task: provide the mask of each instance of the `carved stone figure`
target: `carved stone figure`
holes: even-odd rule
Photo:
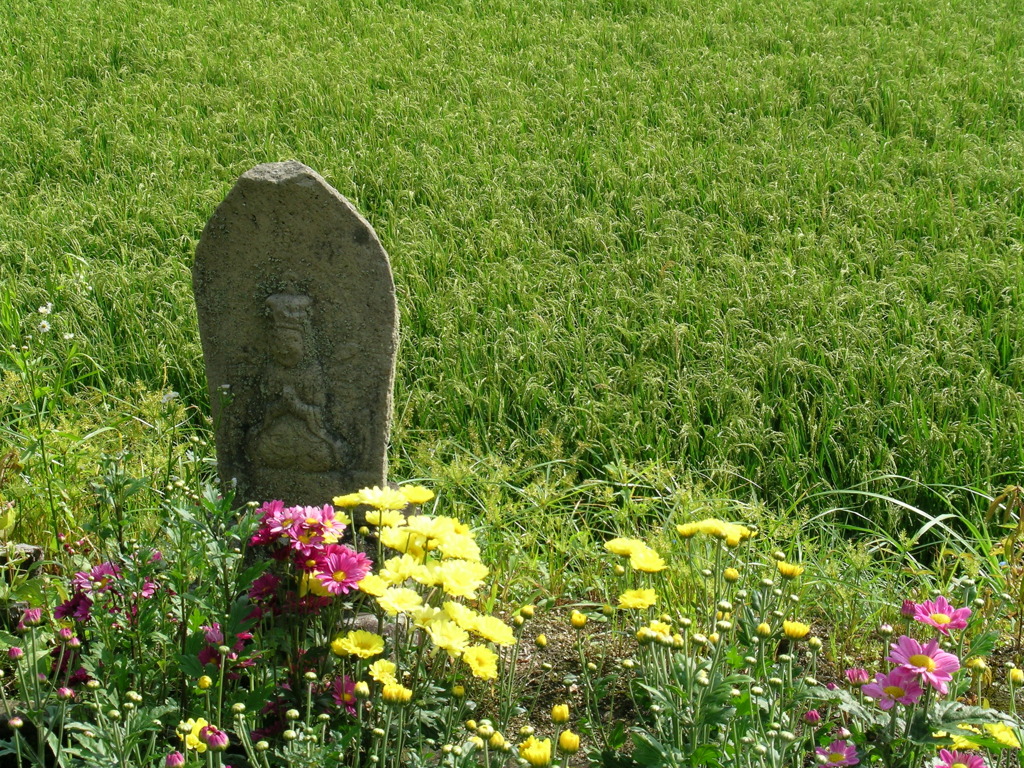
[[[337,191],[312,170],[297,162],[259,165],[242,176],[208,222],[200,240],[193,269],[193,281],[217,443],[218,467],[224,485],[236,489],[238,502],[280,499],[289,504],[326,504],[333,496],[386,482],[386,453],[389,434],[397,331],[397,309],[389,261],[372,228]]]

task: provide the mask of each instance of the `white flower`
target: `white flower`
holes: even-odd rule
[[[42,315],[49,315],[52,311],[53,305],[50,301],[48,303],[38,308],[38,313]]]
[[[74,333],[67,332],[69,333],[63,333],[63,339],[66,340],[70,340],[74,339]]]
[[[40,333],[46,333],[50,331],[51,327],[49,323],[45,319],[38,324],[38,329]]]

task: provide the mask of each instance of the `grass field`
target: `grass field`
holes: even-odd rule
[[[718,0],[618,0],[377,3],[10,0],[0,21],[0,341],[16,344],[40,322],[35,308],[53,302],[47,351],[58,361],[78,344],[68,376],[93,410],[79,410],[79,431],[101,424],[133,392],[174,390],[204,413],[206,395],[188,269],[204,222],[238,175],[259,162],[296,158],[315,168],[368,216],[391,256],[403,312],[393,465],[400,476],[429,475],[448,462],[502,480],[552,460],[572,483],[615,474],[605,466],[646,467],[742,496],[786,505],[812,489],[848,488],[880,475],[987,488],[1014,480],[1024,466],[1024,276],[1024,37],[1018,0],[938,3],[921,0]],[[22,434],[16,388],[9,378],[1,417],[13,442]],[[905,489],[904,501],[935,509],[929,493]],[[522,480],[544,484],[543,471]]]

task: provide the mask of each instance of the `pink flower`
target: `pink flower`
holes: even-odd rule
[[[13,661],[20,660],[24,655],[24,651],[22,648],[15,646],[8,648],[8,658]]]
[[[180,751],[173,751],[166,756],[165,759],[164,764],[166,768],[179,768],[185,765],[185,757]]]
[[[957,657],[939,649],[938,641],[933,639],[923,644],[907,636],[901,636],[891,647],[892,652],[888,660],[918,675],[941,694],[945,695],[948,691],[948,682],[952,676],[961,666]]]
[[[984,759],[980,756],[958,751],[950,751],[945,749],[941,749],[938,756],[942,762],[935,768],[985,768]]]
[[[325,553],[318,561],[315,575],[325,589],[335,595],[348,593],[366,576],[373,563],[362,553],[358,553],[342,545],[329,545]]]
[[[92,600],[82,591],[76,591],[69,599],[57,607],[54,612],[54,618],[58,620],[70,618],[76,621],[84,622],[89,620],[91,616],[91,608],[93,604]]]
[[[198,736],[199,740],[206,744],[211,751],[223,751],[229,746],[229,738],[226,732],[208,724],[201,729]]]
[[[835,740],[827,747],[818,747],[816,750],[817,754],[826,757],[825,764],[831,766],[850,766],[859,764],[855,746],[843,740]]]
[[[948,636],[951,629],[964,629],[967,625],[967,620],[971,614],[971,608],[953,609],[945,597],[939,596],[936,600],[914,605],[914,611],[913,618],[917,621],[934,627],[943,634]]]
[[[31,608],[24,611],[21,621],[25,626],[37,626],[42,623],[42,608]]]
[[[887,674],[877,673],[875,682],[863,686],[862,692],[866,695],[876,699],[881,709],[889,710],[898,702],[905,705],[913,704],[923,695],[923,691],[914,673],[902,667],[896,667]]]
[[[213,621],[212,625],[204,625],[200,627],[204,634],[205,639],[209,644],[219,645],[224,642],[224,636],[219,624],[219,623]]]
[[[261,600],[270,597],[274,595],[281,581],[279,577],[269,571],[254,580],[249,590],[248,595],[251,600]]]
[[[355,682],[347,674],[342,678],[334,678],[333,685],[332,695],[335,702],[339,707],[344,707],[350,715],[356,715],[356,697],[354,692]]]
[[[69,701],[73,699],[76,693],[70,688],[65,686],[57,689],[56,694],[58,699],[64,701]]]
[[[907,599],[902,602],[900,610],[901,615],[907,618],[913,618],[915,614],[916,605],[911,599]]]
[[[86,593],[93,592],[103,592],[109,590],[112,582],[120,578],[121,570],[118,566],[110,562],[106,562],[93,567],[89,573],[78,572],[73,579],[74,588]]]
[[[870,676],[866,669],[860,668],[853,668],[845,670],[845,677],[851,685],[863,685],[869,682]]]
[[[821,715],[817,710],[813,709],[806,712],[803,716],[803,720],[807,723],[811,725],[817,725],[821,720]]]

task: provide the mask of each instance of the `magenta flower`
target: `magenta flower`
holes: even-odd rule
[[[25,610],[21,619],[21,623],[28,627],[33,626],[37,626],[42,623],[42,608],[31,608]]]
[[[859,764],[859,759],[857,758],[856,747],[851,743],[841,740],[835,740],[827,747],[820,747],[816,748],[817,754],[826,757],[825,764],[831,766],[850,766]]]
[[[806,712],[803,716],[803,721],[811,725],[817,725],[821,720],[821,716],[817,709],[813,709]]]
[[[918,701],[924,693],[914,673],[903,667],[896,667],[887,674],[877,673],[875,682],[863,686],[862,692],[866,695],[876,699],[881,709],[889,710],[898,702],[905,705],[911,705]]]
[[[211,625],[203,625],[199,628],[203,631],[206,642],[211,644],[218,645],[222,644],[224,641],[224,636],[219,623],[214,621]]]
[[[65,686],[57,689],[56,694],[58,699],[62,701],[68,701],[72,700],[75,696],[75,692],[70,688]]]
[[[173,751],[166,756],[164,762],[165,768],[179,768],[185,765],[185,757],[180,751]]]
[[[333,684],[332,695],[335,702],[339,707],[344,707],[350,716],[356,715],[356,697],[354,692],[355,682],[348,676],[334,678]]]
[[[229,746],[229,738],[226,732],[211,725],[207,725],[202,728],[198,735],[199,740],[206,744],[211,751],[223,751]]]
[[[933,639],[924,644],[904,635],[891,645],[891,653],[887,660],[921,676],[922,680],[944,695],[949,692],[947,683],[960,667],[959,661],[955,655],[940,650],[938,641]]]
[[[76,591],[69,599],[57,607],[54,611],[54,619],[61,620],[70,618],[76,621],[84,622],[89,620],[91,616],[91,608],[93,604],[92,600],[82,591]]]
[[[76,589],[86,593],[93,592],[103,592],[110,589],[112,582],[120,578],[121,570],[118,566],[110,562],[105,562],[94,567],[88,572],[78,572],[73,579],[73,584]]]
[[[348,593],[366,576],[373,563],[362,553],[356,552],[342,545],[330,545],[323,556],[318,560],[315,576],[327,591],[335,595]]]
[[[845,671],[845,677],[851,685],[863,685],[869,682],[870,676],[866,669],[860,668],[850,668]]]
[[[13,661],[20,660],[24,655],[24,651],[22,648],[15,646],[8,648],[8,658]]]
[[[985,768],[984,759],[979,755],[974,755],[964,752],[941,749],[939,753],[939,757],[942,762],[937,765],[936,768]]]
[[[911,599],[905,599],[901,605],[900,611],[901,615],[907,618],[913,618],[915,614],[916,605]]]
[[[953,609],[945,597],[939,596],[936,600],[914,605],[914,611],[913,618],[917,621],[934,627],[943,634],[948,636],[951,629],[964,629],[967,625],[967,620],[971,614],[971,608]]]

